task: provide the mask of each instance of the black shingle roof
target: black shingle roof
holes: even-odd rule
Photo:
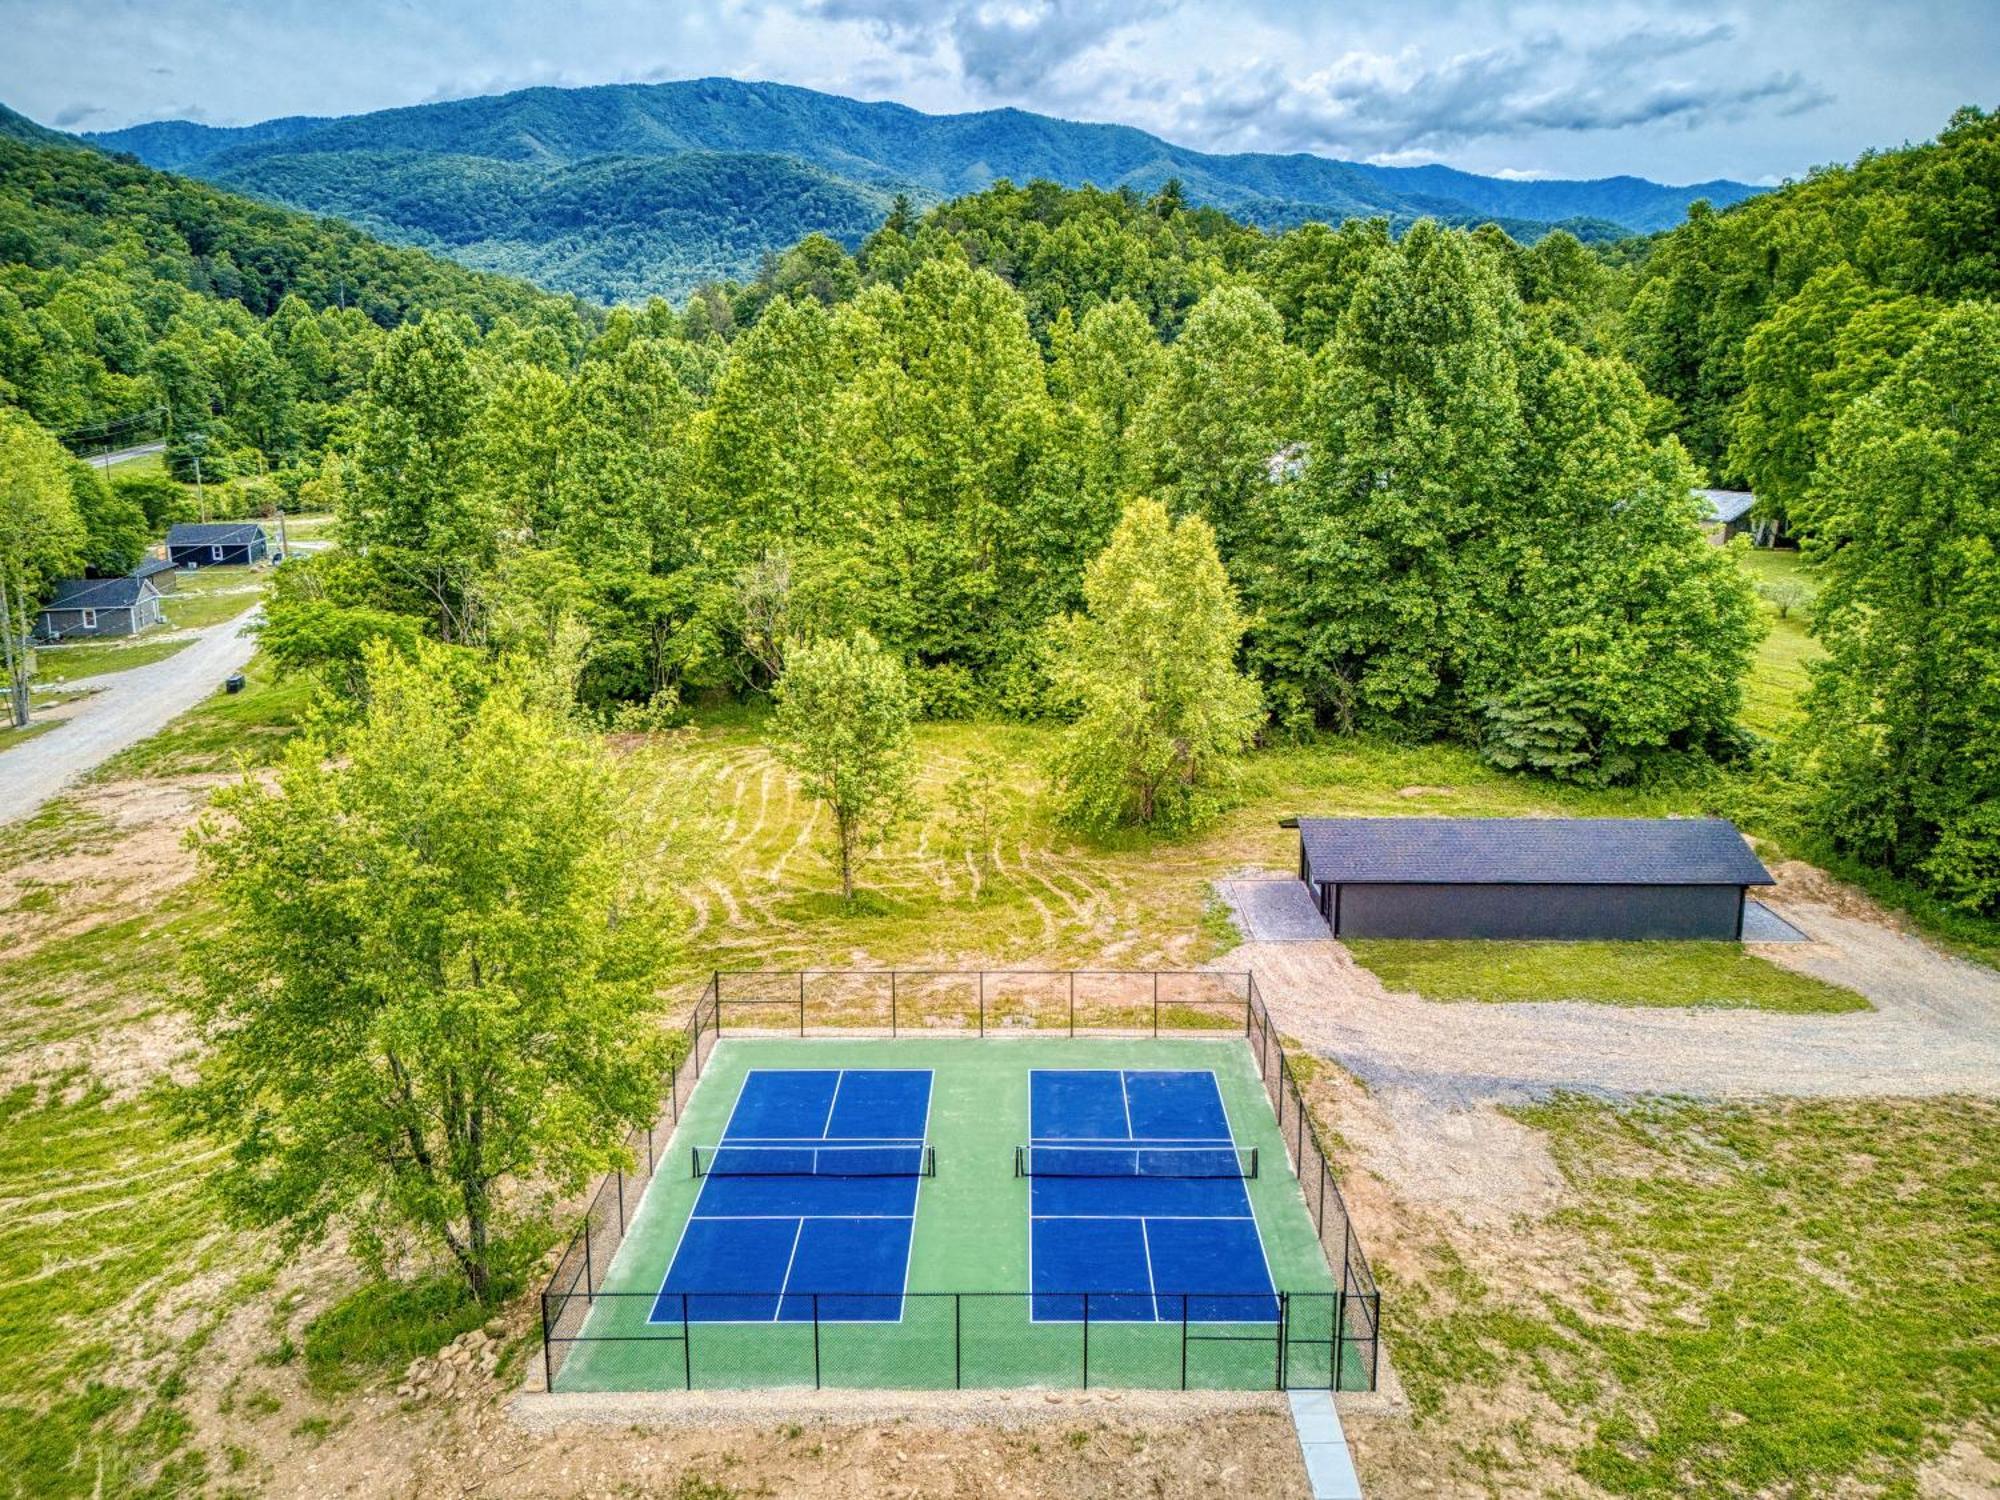
[[[115,578],[66,580],[58,584],[52,598],[41,607],[45,610],[106,609],[127,608],[136,603],[151,585],[138,577],[129,575]]]
[[[132,577],[139,578],[151,578],[158,574],[177,570],[177,565],[167,558],[147,556],[129,571]]]
[[[1775,884],[1733,823],[1717,819],[1300,818],[1298,825],[1313,879],[1325,883],[1560,884]]]
[[[264,534],[262,526],[254,522],[235,522],[231,523],[177,523],[170,528],[167,538],[167,546],[242,545]]]

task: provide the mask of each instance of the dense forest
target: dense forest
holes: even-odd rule
[[[1207,155],[1128,127],[1078,123],[1011,109],[941,116],[782,85],[723,79],[528,91],[428,104],[333,120],[299,117],[226,130],[167,120],[89,137],[104,148],[306,211],[337,214],[391,239],[435,249],[467,264],[519,274],[548,287],[614,303],[659,295],[681,300],[699,281],[753,276],[761,259],[816,231],[854,249],[899,192],[921,207],[984,190],[1000,179],[1152,192],[1174,179],[1189,200],[1267,229],[1381,216],[1399,231],[1423,217],[1465,227],[1491,220],[1527,243],[1558,225],[1593,243],[1678,224],[1695,198],[1729,205],[1757,190],[1733,181],[1674,188],[1629,177],[1592,181],[1510,181],[1433,167],[1382,167],[1298,154]]]
[[[353,693],[372,641],[563,661],[584,709],[608,722],[662,724],[696,701],[766,694],[806,642],[865,639],[904,665],[917,710],[934,717],[1087,715],[1065,651],[1129,660],[1076,622],[1111,606],[1105,574],[1189,573],[1257,691],[1256,733],[1459,740],[1502,767],[1602,784],[1752,765],[1787,828],[1984,912],[2000,910],[2000,575],[1994,563],[2000,120],[1968,109],[1932,144],[1878,155],[1609,253],[1557,232],[1525,246],[1499,230],[1361,220],[1269,233],[1188,201],[1176,182],[1149,194],[1002,183],[919,214],[902,201],[856,251],[812,235],[745,280],[605,314],[84,152],[0,143],[0,394],[44,428],[69,428],[159,403],[225,437],[239,465],[269,467],[276,494],[337,511],[346,549],[281,572],[265,644],[280,665]],[[1777,745],[1756,745],[1737,720],[1760,617],[1742,570],[1702,536],[1701,481],[1747,481],[1825,577],[1814,626],[1827,648],[1803,726]],[[1209,541],[1166,526],[1198,517]]]

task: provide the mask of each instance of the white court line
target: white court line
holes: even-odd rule
[[[1160,1321],[1157,1287],[1151,1260],[1150,1239],[1145,1219],[1141,1218],[1140,1223],[1142,1234],[1142,1245],[1148,1277],[1149,1293],[1153,1307],[1154,1321]]]
[[[843,1068],[836,1073],[835,1086],[830,1096],[827,1114],[822,1126],[821,1141],[831,1140],[830,1130],[837,1103],[838,1095],[847,1070]]]
[[[780,1288],[774,1312],[770,1321],[774,1323],[779,1321],[783,1303],[796,1257],[797,1248],[802,1236],[804,1217],[796,1219],[797,1226],[783,1281]]]
[[[1128,1142],[1137,1138],[1133,1129],[1129,1098],[1129,1091],[1127,1087],[1125,1070],[1120,1069],[1118,1073],[1125,1116]]]

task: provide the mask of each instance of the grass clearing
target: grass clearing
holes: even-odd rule
[[[169,624],[176,629],[205,628],[236,616],[258,604],[269,572],[254,567],[215,567],[180,573],[175,590],[164,597],[163,606]]]
[[[1580,1001],[1630,1006],[1747,1008],[1790,1013],[1838,1013],[1871,1008],[1861,994],[1781,966],[1729,942],[1683,941],[1621,942],[1541,942],[1386,939],[1346,939],[1355,960],[1395,991],[1414,991],[1429,1001],[1486,1003]]]
[[[1747,681],[1741,721],[1745,727],[1765,736],[1776,736],[1796,718],[1799,702],[1808,684],[1810,663],[1824,656],[1824,648],[1809,634],[1810,609],[1820,587],[1816,572],[1797,550],[1752,549],[1734,554],[1754,583],[1795,587],[1803,596],[1803,603],[1784,616],[1768,600],[1760,605],[1768,632],[1758,646]]]
[[[36,679],[41,684],[67,683],[147,665],[167,659],[195,642],[192,636],[167,637],[154,635],[131,638],[91,640],[75,644],[38,647]]]
[[[155,777],[232,771],[242,764],[258,766],[274,763],[289,736],[304,723],[311,701],[311,684],[301,677],[278,682],[268,659],[259,652],[245,668],[246,686],[240,694],[215,693],[156,735],[121,752],[91,774],[90,780],[98,783],[135,777]]]
[[[1620,1495],[1917,1493],[1916,1468],[1962,1436],[1994,1453],[2000,1442],[2000,1266],[1991,1206],[2000,1199],[2000,1104],[1973,1100],[1797,1102],[1736,1106],[1667,1102],[1621,1107],[1570,1096],[1514,1113],[1545,1134],[1576,1202],[1520,1235],[1567,1240],[1565,1254],[1477,1269],[1446,1244],[1430,1247],[1422,1275],[1397,1280],[1398,1363],[1421,1423],[1439,1423],[1498,1493],[1509,1489],[1509,1464],[1546,1463]],[[1557,1409],[1560,1422],[1522,1422],[1482,1442],[1468,1404],[1501,1385],[1525,1386]]]

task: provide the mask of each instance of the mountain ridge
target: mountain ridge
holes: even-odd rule
[[[535,88],[341,117],[290,116],[236,128],[165,120],[80,137],[101,148],[300,208],[354,218],[371,229],[466,257],[495,236],[468,241],[421,202],[417,187],[446,192],[437,163],[449,157],[471,180],[504,179],[525,220],[497,240],[532,246],[552,232],[547,213],[524,203],[525,168],[554,193],[565,170],[619,178],[630,198],[584,203],[572,190],[570,236],[653,241],[676,264],[650,276],[634,264],[612,277],[556,285],[606,299],[686,290],[708,274],[746,274],[760,257],[817,229],[854,246],[898,191],[922,205],[982,190],[1001,178],[1152,192],[1176,178],[1188,199],[1276,230],[1313,218],[1386,217],[1399,227],[1425,215],[1460,224],[1494,220],[1529,238],[1555,224],[1573,224],[1585,238],[1652,232],[1679,222],[1697,197],[1723,208],[1761,190],[1726,180],[1674,187],[1627,176],[1593,180],[1489,178],[1443,166],[1388,167],[1299,153],[1205,153],[1121,124],[1071,121],[1010,107],[937,116],[889,101],[862,101],[790,85],[709,78],[667,83]],[[685,191],[695,181],[724,197],[705,218]],[[805,202],[786,211],[782,195],[810,183]],[[679,161],[675,172],[607,164]],[[362,155],[376,165],[373,177],[353,170]],[[667,220],[684,240],[659,243]],[[766,220],[746,225],[741,213],[754,206]],[[817,173],[801,180],[783,157]]]

